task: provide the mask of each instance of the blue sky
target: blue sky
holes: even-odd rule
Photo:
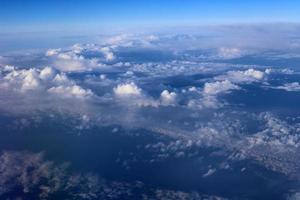
[[[249,1],[241,0],[105,0],[67,0],[0,0],[0,24],[1,32],[17,32],[21,31],[26,32],[57,30],[84,30],[88,29],[95,30],[105,27],[119,28],[121,27],[160,26],[164,26],[168,25],[172,26],[213,24],[248,23],[281,22],[298,22],[300,19],[299,14],[300,2],[295,0],[253,0]]]

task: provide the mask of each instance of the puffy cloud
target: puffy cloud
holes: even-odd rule
[[[115,55],[114,54],[109,47],[104,47],[99,50],[104,54],[106,60],[109,61],[113,61],[115,59]]]
[[[116,58],[112,50],[109,46],[104,46],[92,44],[88,44],[84,45],[77,44],[72,47],[68,49],[50,49],[46,52],[46,56],[48,56],[54,67],[62,71],[68,71],[66,72],[75,71],[90,71],[94,69],[98,69],[104,66],[106,61],[112,61]]]
[[[171,105],[175,103],[176,101],[177,94],[174,92],[169,92],[168,90],[164,90],[161,94],[160,96],[162,104],[165,105]]]
[[[84,98],[92,96],[93,94],[91,90],[86,90],[77,85],[74,81],[70,80],[65,74],[56,72],[52,67],[46,67],[42,69],[36,69],[36,68],[17,70],[19,69],[12,68],[1,77],[0,78],[0,85],[8,91],[12,89],[13,91],[18,92],[25,93],[31,91],[39,92],[43,96],[45,95],[41,93],[48,92],[49,94],[53,94],[57,97],[77,97]]]
[[[114,89],[114,93],[119,96],[129,96],[133,95],[136,96],[141,95],[142,90],[133,82],[129,83],[120,84],[116,87]]]
[[[40,84],[39,72],[35,69],[32,68],[27,70],[16,70],[13,68],[4,75],[5,76],[0,78],[2,78],[2,84],[1,82],[2,86],[13,88],[11,89],[16,90],[23,92],[27,91],[28,90],[34,90],[39,88]]]
[[[151,97],[147,96],[148,95],[143,94],[142,89],[137,86],[134,82],[129,82],[131,83],[125,83],[117,85],[113,90],[116,97],[118,97],[116,100],[121,104],[124,106],[132,106],[132,105],[140,107],[157,107],[161,104],[159,102],[155,100]]]
[[[221,93],[227,92],[231,90],[236,90],[240,88],[236,85],[227,80],[223,80],[225,81],[219,81],[211,83],[205,83],[203,91],[205,94],[214,95]]]
[[[264,72],[262,72],[257,70],[251,69],[249,69],[245,71],[244,74],[246,76],[252,77],[258,80],[260,80],[264,78]]]
[[[228,80],[223,80],[225,81],[208,82],[204,84],[203,92],[199,94],[201,96],[197,98],[199,99],[193,99],[189,100],[187,106],[190,108],[204,109],[207,108],[212,109],[216,109],[222,107],[224,104],[220,102],[217,95],[219,94],[231,92],[229,91],[233,90],[237,90],[241,88]],[[189,91],[197,91],[196,88],[193,88]]]
[[[46,67],[40,71],[39,77],[43,80],[47,80],[53,78],[55,74],[55,70],[54,72],[53,68],[49,67]]]
[[[93,94],[91,90],[86,90],[77,85],[72,85],[74,86],[62,86],[52,87],[47,90],[49,93],[58,94],[64,97],[71,97],[84,98],[91,97]]]
[[[58,70],[63,71],[69,72],[72,71],[88,71],[92,69],[93,68],[97,67],[97,63],[96,60],[89,59],[85,59],[83,56],[75,54],[69,53],[60,53],[54,58],[53,59],[53,64]]]
[[[234,83],[252,82],[259,81],[263,80],[263,79],[265,76],[265,72],[257,70],[250,68],[252,69],[250,69],[243,71],[230,71],[225,75],[223,75],[216,78],[221,79],[225,79],[229,80]]]

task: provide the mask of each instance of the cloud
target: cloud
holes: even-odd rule
[[[52,70],[54,69],[50,67],[46,67],[40,71],[39,77],[43,80],[47,80],[51,79],[56,75],[54,70]]]
[[[241,89],[236,85],[227,80],[223,80],[225,81],[219,81],[211,83],[205,83],[203,91],[206,94],[210,95],[214,95],[227,92],[231,90],[234,90]]]
[[[46,92],[53,95],[58,98],[61,97],[67,97],[84,98],[91,97],[94,93],[88,89],[86,90],[79,86],[73,81],[69,79],[65,74],[56,72],[52,67],[46,67],[42,69],[37,69],[33,68],[29,69],[23,69],[19,70],[14,68],[6,69],[4,75],[0,79],[0,86],[7,91],[13,90],[13,91],[25,94],[29,92],[37,92],[35,95],[38,93],[42,96],[44,96]]]
[[[118,96],[129,96],[134,95],[132,96],[137,96],[141,95],[142,91],[134,82],[130,82],[132,83],[128,83],[120,84],[116,87],[114,89],[114,93]]]
[[[226,75],[222,75],[218,77],[215,78],[223,80],[228,80],[232,82],[233,83],[248,83],[255,82],[263,80],[266,75],[265,72],[253,69],[254,68],[251,68],[244,71],[236,70],[238,71],[228,71]]]
[[[223,104],[218,98],[219,93],[220,94],[227,93],[233,90],[238,90],[241,88],[240,87],[228,80],[224,80],[222,81],[208,82],[204,84],[203,90],[198,92],[196,88],[194,87],[190,88],[189,92],[196,92],[200,94],[200,95],[197,99],[193,99],[189,100],[187,106],[192,109],[216,109],[221,107],[224,106],[224,102]]]
[[[203,175],[204,178],[212,175],[216,172],[216,169],[210,169],[204,174]]]
[[[4,77],[0,77],[2,78],[1,85],[7,88],[9,87],[13,89],[13,90],[17,90],[21,92],[25,92],[29,90],[34,90],[39,88],[41,79],[39,77],[40,73],[36,70],[32,68],[31,69],[25,70],[18,70],[12,69],[7,73],[6,73]]]
[[[77,85],[72,85],[74,86],[62,86],[52,87],[47,90],[50,93],[60,95],[64,97],[70,97],[83,98],[87,98],[92,96],[93,95],[92,91],[88,89],[86,90]]]
[[[216,109],[221,107],[224,105],[215,97],[217,96],[211,95],[204,95],[201,97],[198,98],[200,99],[193,99],[189,100],[187,106],[192,109]]]
[[[164,90],[161,94],[160,96],[162,104],[165,105],[173,105],[176,101],[177,94],[174,92],[169,92],[168,90]]]
[[[139,181],[123,182],[125,181],[113,181],[102,178],[96,174],[88,173],[76,173],[70,171],[70,163],[57,164],[52,161],[44,159],[44,153],[35,153],[19,151],[4,151],[0,156],[0,199],[18,199],[20,196],[25,198],[29,196],[32,199],[54,199],[58,197],[65,199],[78,199],[82,200],[105,199],[152,199],[154,198],[160,200],[168,199],[172,200],[189,199],[203,199],[201,198],[221,199],[220,197],[201,194],[194,192],[189,193],[178,190],[165,190],[158,187],[149,186]]]
[[[296,92],[300,91],[300,84],[297,82],[293,82],[291,83],[287,83],[282,86],[272,87],[272,88],[284,90],[290,92]]]
[[[300,136],[296,134],[298,130],[298,125],[294,126],[290,125],[286,122],[277,118],[270,113],[262,113],[259,117],[261,120],[265,122],[265,129],[260,132],[256,133],[253,137],[249,137],[249,141],[251,141],[250,143],[255,146],[264,144],[265,145],[267,144],[272,146],[281,148],[282,147],[287,148],[288,146],[296,148],[300,147]]]
[[[245,54],[238,48],[227,48],[223,47],[218,49],[218,57],[219,57],[223,59],[230,59],[239,58],[243,56]]]
[[[44,54],[47,56],[51,56],[58,55],[61,51],[61,49],[51,49],[47,50],[48,51]]]
[[[152,97],[148,96],[144,93],[143,93],[142,89],[137,86],[134,82],[129,82],[131,83],[124,83],[120,84],[113,88],[114,93],[117,98],[115,100],[125,107],[133,106],[144,107],[157,107],[161,104],[160,103],[159,101],[153,99]]]
[[[16,192],[23,197],[30,195],[31,198],[38,199],[51,199],[59,193],[61,198],[70,199],[84,199],[88,200],[95,199],[106,199],[110,196],[110,199],[118,199],[132,189],[136,188],[136,183],[108,182],[96,175],[88,174],[80,174],[70,173],[69,169],[69,164],[65,163],[60,165],[44,159],[44,155],[41,153],[33,154],[35,153],[12,151],[6,151],[0,155],[0,180],[0,197],[15,197]]]
[[[50,59],[50,63],[57,69],[61,71],[69,72],[76,71],[90,71],[96,69],[102,68],[102,67],[106,66],[106,62],[110,62],[116,59],[115,55],[112,48],[108,46],[105,46],[93,44],[88,44],[84,45],[76,44],[70,48],[62,49],[49,49],[45,55]]]
[[[113,61],[115,59],[115,55],[114,54],[109,47],[104,47],[99,50],[104,54],[106,60],[109,61]]]

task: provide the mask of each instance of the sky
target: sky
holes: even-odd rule
[[[296,23],[300,21],[299,12],[300,2],[293,0],[253,0],[249,1],[235,0],[135,0],[111,0],[107,1],[99,0],[74,0],[70,1],[54,0],[0,0],[0,32],[4,33],[19,32],[66,31],[86,30],[95,31],[100,31],[105,28],[119,28],[155,26],[178,26],[203,25],[246,23],[292,22]]]

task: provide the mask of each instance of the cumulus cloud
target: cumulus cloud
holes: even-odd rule
[[[0,79],[0,83],[3,89],[6,89],[7,91],[12,90],[16,92],[24,93],[32,91],[33,92],[39,92],[42,96],[45,91],[51,94],[55,94],[58,97],[62,96],[63,97],[77,97],[84,98],[92,96],[93,94],[91,90],[86,90],[77,85],[74,81],[70,80],[65,74],[56,72],[52,67],[46,67],[42,69],[30,68],[32,69],[23,69],[17,70],[19,69],[12,68],[8,71],[6,71]]]
[[[160,96],[162,104],[165,105],[171,105],[175,103],[176,101],[177,94],[174,92],[169,92],[168,90],[164,90],[161,94]]]
[[[149,96],[148,96],[144,93],[143,93],[142,89],[137,86],[134,82],[130,82],[128,83],[124,83],[120,84],[113,88],[114,93],[117,98],[116,100],[122,105],[127,106],[132,106],[132,105],[140,107],[158,107],[160,104],[160,102],[156,100]]]
[[[6,74],[2,77],[1,85],[6,88],[10,87],[11,88],[14,90],[18,90],[19,91],[24,92],[28,90],[32,90],[37,89],[40,87],[40,83],[41,79],[39,77],[39,72],[36,70],[32,68],[31,69],[25,70],[17,70],[13,69]]]
[[[189,100],[187,105],[189,108],[196,109],[194,108],[201,109],[205,109],[207,108],[212,109],[216,109],[221,107],[225,104],[218,99],[218,95],[223,93],[227,93],[233,90],[238,90],[241,88],[240,87],[228,80],[224,80],[222,81],[208,82],[204,84],[203,90],[198,92],[200,94],[198,98]],[[188,90],[195,93],[198,90],[194,87],[193,87]]]
[[[227,80],[223,80],[225,81],[219,81],[211,83],[205,83],[203,91],[206,94],[210,95],[214,95],[230,91],[231,90],[236,90],[240,88],[236,85]]]
[[[130,83],[119,84],[118,86],[114,88],[114,93],[118,96],[129,96],[134,95],[132,96],[137,96],[141,95],[142,91],[134,82],[130,82]]]
[[[113,61],[115,58],[115,56],[111,49],[108,47],[104,47],[99,50],[104,54],[106,60],[109,61]]]
[[[46,67],[40,71],[39,77],[43,80],[48,80],[54,77],[54,75],[56,75],[54,70],[52,70],[54,69],[50,67]]]
[[[175,105],[177,96],[178,95],[174,92],[170,92],[167,90],[163,90],[161,93],[160,98],[156,100],[154,98],[143,93],[142,89],[137,86],[134,82],[129,82],[131,83],[124,83],[120,84],[113,88],[114,94],[118,97],[122,97],[122,101],[123,105],[125,100],[126,101],[128,105],[133,104],[140,106],[149,106],[153,107],[166,106]]]
[[[263,80],[266,75],[264,71],[261,71],[251,68],[244,71],[236,70],[238,71],[228,71],[226,75],[222,75],[216,78],[219,79],[228,80],[234,83],[249,83]]]
[[[116,58],[112,48],[108,46],[105,46],[93,44],[88,44],[84,45],[76,44],[70,48],[62,49],[49,49],[45,54],[50,60],[52,65],[59,70],[68,72],[75,71],[89,71],[100,68],[105,66],[105,62],[111,62]]]
[[[74,86],[62,86],[52,87],[47,90],[50,93],[61,95],[65,97],[70,97],[85,98],[89,97],[93,95],[92,91],[88,89],[89,90],[86,90],[77,85],[72,85]]]

